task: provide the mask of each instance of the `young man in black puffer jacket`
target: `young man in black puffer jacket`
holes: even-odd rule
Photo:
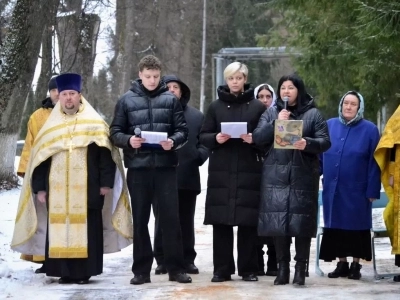
[[[193,280],[185,273],[179,217],[177,181],[176,168],[178,164],[178,157],[176,151],[187,142],[188,132],[181,104],[175,96],[169,92],[165,83],[160,80],[161,72],[161,64],[157,57],[149,55],[141,59],[139,63],[139,79],[134,81],[130,90],[119,99],[115,109],[114,116],[110,129],[110,138],[114,145],[123,149],[125,167],[128,168],[127,175],[127,183],[131,199],[134,229],[133,254],[132,271],[135,277],[131,279],[131,284],[141,284],[150,282],[150,275],[153,259],[153,255],[148,228],[148,223],[152,204],[158,208],[156,218],[160,224],[163,234],[164,263],[169,274],[169,280],[184,283],[189,283]],[[138,133],[143,131],[160,132],[167,133],[167,139],[157,144],[146,143],[146,140]]]

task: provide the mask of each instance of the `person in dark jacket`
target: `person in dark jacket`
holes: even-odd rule
[[[179,208],[179,216],[182,234],[183,250],[185,262],[185,269],[188,274],[198,274],[199,270],[194,263],[197,254],[195,250],[195,240],[194,219],[197,195],[201,192],[199,167],[208,159],[208,149],[200,144],[198,138],[204,117],[203,113],[188,104],[191,93],[189,87],[175,75],[165,75],[162,80],[167,84],[169,89],[180,101],[184,111],[185,120],[186,120],[189,132],[187,144],[178,150],[178,159],[179,163],[177,169]],[[162,231],[159,223],[156,219],[154,243],[154,255],[158,265],[154,274],[165,274],[167,271],[164,264],[164,256],[162,244]]]
[[[274,285],[289,284],[289,263],[291,259],[290,251],[291,237],[295,237],[296,259],[295,274],[293,284],[305,285],[306,264],[309,257],[311,238],[315,236],[317,228],[317,216],[320,168],[319,163],[319,154],[329,149],[330,145],[330,140],[326,122],[316,107],[313,99],[307,93],[302,79],[293,74],[281,77],[278,86],[279,95],[276,105],[267,110],[262,116],[253,134],[253,139],[256,144],[267,145],[268,149],[264,161],[261,188],[261,200],[258,227],[259,236],[273,236],[279,265],[278,275],[274,281]],[[283,120],[303,120],[302,138],[293,144],[296,149],[274,149],[274,123],[276,119]],[[284,96],[288,98],[287,110],[283,101]]]
[[[379,131],[376,125],[363,118],[364,108],[364,99],[360,93],[353,91],[349,91],[341,99],[339,106],[339,117],[331,119],[327,122],[332,143],[332,147],[320,156],[323,173],[323,190],[322,194],[324,218],[324,233],[322,238],[319,258],[329,262],[339,257],[336,269],[327,276],[331,278],[346,277],[357,280],[361,278],[359,259],[372,260],[371,241],[372,215],[372,201],[379,199],[381,186],[380,169],[374,158],[374,153],[380,138]],[[349,269],[348,256],[354,258]]]
[[[257,250],[258,264],[259,268],[258,275],[261,276],[267,275],[268,276],[277,276],[277,263],[275,246],[272,237],[259,237],[257,244]],[[264,83],[257,86],[254,90],[254,97],[263,103],[266,108],[267,109],[275,104],[276,100],[276,94],[272,86],[266,83]],[[263,250],[264,244],[267,245],[268,250],[266,251],[268,257],[267,264],[267,269],[268,270],[264,271],[264,256],[265,252]]]
[[[119,99],[115,108],[114,117],[110,127],[110,139],[118,147],[122,148],[124,153],[124,162],[127,169],[127,183],[131,199],[134,229],[133,254],[132,271],[135,275],[131,280],[130,284],[141,284],[150,282],[150,273],[153,261],[153,253],[148,228],[151,206],[158,208],[156,217],[163,232],[164,263],[169,274],[169,280],[187,284],[193,280],[185,273],[179,216],[178,195],[176,169],[178,162],[177,150],[187,142],[188,132],[181,104],[177,98],[169,91],[165,83],[160,80],[161,72],[161,63],[158,58],[148,54],[139,63],[139,79],[134,81],[130,90]],[[151,143],[146,143],[146,139],[142,137],[144,131],[167,133],[168,139],[157,144]]]
[[[218,99],[210,104],[200,134],[200,143],[210,149],[209,171],[204,224],[213,226],[213,252],[214,274],[211,282],[220,282],[231,280],[231,274],[235,274],[235,266],[233,254],[233,245],[234,239],[233,226],[238,226],[237,240],[238,258],[238,272],[244,281],[258,281],[257,274],[258,270],[256,245],[257,241],[257,220],[260,197],[260,185],[262,165],[262,158],[261,151],[253,144],[252,133],[265,109],[264,105],[254,98],[254,89],[246,84],[248,73],[247,66],[239,62],[234,62],[226,67],[224,75],[227,85],[218,87]],[[247,122],[247,132],[241,134],[239,138],[234,138],[221,131],[221,122]]]

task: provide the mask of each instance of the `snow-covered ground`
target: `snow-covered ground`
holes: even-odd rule
[[[233,281],[221,283],[211,283],[212,271],[212,227],[203,225],[206,180],[207,180],[207,163],[201,168],[203,192],[198,197],[196,213],[196,250],[198,254],[196,264],[200,270],[200,275],[192,275],[193,284],[180,284],[173,282],[169,282],[166,275],[151,275],[152,283],[139,286],[133,286],[128,283],[131,277],[132,247],[128,247],[119,253],[105,255],[104,264],[104,271],[101,276],[93,277],[91,283],[87,285],[59,285],[56,278],[47,277],[43,274],[34,274],[34,271],[39,265],[19,260],[20,254],[12,251],[9,246],[12,234],[19,196],[19,189],[4,192],[0,192],[0,299],[28,299],[33,300],[40,299],[146,299],[360,299],[400,299],[400,283],[395,283],[389,278],[375,281],[371,262],[361,262],[363,278],[359,281],[344,279],[330,279],[325,276],[320,277],[314,273],[315,253],[315,241],[313,240],[310,265],[310,277],[306,279],[306,285],[302,287],[295,287],[290,284],[283,286],[273,286],[273,277],[259,277],[259,282],[243,282],[237,275],[233,276]],[[393,258],[390,254],[390,248],[388,239],[378,239],[377,244],[377,257],[380,271],[398,271],[393,265]],[[321,262],[321,267],[325,273],[332,271],[335,266],[335,262],[329,263]],[[376,212],[374,216],[374,223],[381,226],[381,212]],[[152,237],[154,220],[152,217],[149,226]]]

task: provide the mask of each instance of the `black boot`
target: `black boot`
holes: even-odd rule
[[[247,274],[243,276],[242,275],[242,280],[245,281],[258,281],[258,276],[257,278],[256,274],[252,273],[248,273],[250,274]]]
[[[155,270],[155,273],[156,275],[165,274],[167,273],[167,271],[166,267],[162,264],[161,264],[157,266]]]
[[[339,261],[336,268],[333,272],[329,273],[328,272],[328,277],[330,278],[347,277],[349,274],[349,266],[348,262]]]
[[[151,283],[150,276],[142,275],[136,275],[130,280],[130,284],[135,285],[140,285],[146,283]]]
[[[193,263],[191,264],[187,264],[185,268],[186,273],[189,274],[199,274],[199,270]]]
[[[360,271],[362,267],[360,264],[356,262],[352,262],[351,264],[349,273],[348,278],[349,279],[359,280],[361,278],[361,274]]]
[[[44,262],[42,266],[42,267],[39,268],[35,270],[36,275],[37,274],[46,273],[45,264]]]
[[[305,284],[306,270],[306,262],[296,262],[295,268],[295,272],[293,280],[293,284],[303,285]]]
[[[289,282],[290,271],[289,266],[289,262],[279,262],[279,265],[278,274],[275,280],[274,281],[274,285],[281,285],[288,284]]]
[[[190,283],[192,282],[192,278],[185,273],[178,273],[176,274],[169,274],[169,281],[176,281],[180,283]]]
[[[219,282],[230,281],[231,279],[231,275],[227,275],[223,276],[225,275],[214,274],[212,280],[211,278],[211,282]]]

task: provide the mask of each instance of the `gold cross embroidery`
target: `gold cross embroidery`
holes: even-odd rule
[[[72,153],[73,147],[75,146],[72,141],[71,139],[68,146],[69,146],[69,153]]]

